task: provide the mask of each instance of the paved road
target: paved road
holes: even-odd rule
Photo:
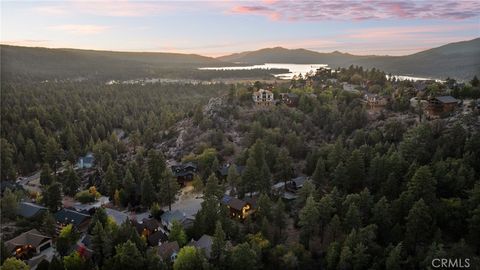
[[[41,193],[40,182],[40,178],[41,170],[39,170],[29,176],[25,176],[19,177],[17,179],[17,183],[21,185],[25,190],[32,192],[36,192]],[[63,166],[57,170],[57,173],[61,173],[66,170],[66,166],[65,165]]]

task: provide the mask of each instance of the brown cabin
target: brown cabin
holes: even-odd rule
[[[290,107],[294,107],[298,106],[299,99],[298,95],[297,95],[293,93],[281,93],[280,95],[282,102],[283,103]]]
[[[459,102],[460,101],[451,96],[439,96],[441,97],[436,97],[429,100],[428,103],[427,110],[429,114],[436,115],[443,113],[451,112],[454,111]]]
[[[231,196],[225,195],[224,196],[221,201],[222,204],[226,205],[230,212],[230,216],[233,218],[237,218],[241,220],[243,220],[248,217],[248,216],[254,212],[254,205],[252,202],[248,202]]]

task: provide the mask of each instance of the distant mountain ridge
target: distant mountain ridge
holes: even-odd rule
[[[266,48],[255,51],[243,52],[215,58],[193,54],[188,54],[153,52],[123,52],[69,49],[50,49],[46,48],[0,45],[1,63],[1,74],[3,78],[22,77],[39,79],[86,78],[98,78],[102,79],[151,77],[188,76],[199,67],[217,67],[234,65],[239,62],[245,64],[282,63],[303,64],[327,64],[332,67],[347,67],[351,65],[358,65],[367,68],[377,68],[389,73],[400,75],[410,75],[422,77],[442,78],[451,77],[462,80],[469,80],[475,75],[480,75],[480,37],[472,40],[453,43],[405,56],[360,56],[336,51],[331,53],[322,53],[304,49]]]
[[[378,56],[374,55],[360,56],[336,51],[331,53],[321,53],[304,49],[287,49],[279,47],[262,49],[255,51],[250,51],[223,56],[216,58],[225,62],[233,62],[247,64],[280,63],[309,64],[327,64],[332,67],[347,67],[351,65],[358,65],[367,68],[377,68],[389,73],[403,75],[410,75],[440,78],[444,78],[448,76],[464,80],[470,79],[475,75],[480,75],[480,37],[472,40],[452,43],[413,54],[404,56]]]
[[[18,46],[0,45],[2,75],[9,77],[23,75],[35,78],[42,78],[46,79],[59,78],[83,78],[101,77],[106,79],[119,78],[145,77],[154,74],[158,74],[158,70],[196,68],[196,67],[224,65],[224,63],[214,58],[193,54],[166,53],[156,52],[123,52],[69,49],[54,49],[35,47],[20,47]]]

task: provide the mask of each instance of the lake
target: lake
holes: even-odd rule
[[[201,70],[240,70],[263,69],[288,69],[289,71],[288,73],[274,74],[275,77],[281,79],[291,79],[293,76],[301,74],[304,75],[307,73],[316,71],[316,69],[329,66],[326,64],[299,64],[277,63],[266,63],[261,65],[240,66],[220,67],[210,67],[198,68]]]

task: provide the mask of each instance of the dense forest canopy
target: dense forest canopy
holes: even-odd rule
[[[37,227],[45,234],[56,235],[52,213],[62,208],[62,196],[73,197],[80,201],[94,201],[99,192],[110,198],[116,208],[131,211],[150,209],[151,216],[158,218],[162,209],[175,202],[179,187],[165,159],[172,159],[166,144],[182,145],[177,139],[184,138],[183,147],[189,150],[176,161],[195,162],[199,169],[191,184],[202,194],[201,210],[196,214],[193,226],[186,230],[178,223],[172,223],[168,240],[177,242],[181,249],[174,263],[163,261],[129,221],[118,226],[108,218],[102,207],[96,211],[87,232],[92,237],[93,255],[87,258],[71,248],[80,236],[69,226],[63,227],[56,240],[57,255],[47,269],[269,269],[422,269],[430,267],[432,259],[439,257],[468,259],[471,265],[479,265],[480,221],[480,136],[478,128],[479,110],[447,115],[429,121],[408,103],[413,95],[414,82],[387,80],[383,71],[352,66],[323,74],[319,72],[311,77],[300,76],[274,86],[257,82],[253,84],[121,84],[107,85],[93,81],[77,82],[2,82],[1,118],[1,179],[3,183],[39,171],[43,194],[27,194],[6,189],[2,197],[2,216],[17,224],[18,233]],[[286,92],[298,94],[298,106],[275,105],[266,109],[259,109],[252,103],[252,92],[260,88],[271,88],[275,95]],[[461,99],[479,98],[478,78],[467,85],[450,89],[448,83],[431,82],[418,99],[450,93]],[[229,210],[220,202],[227,189],[230,195],[246,200],[253,196],[256,200],[256,213],[243,222],[229,218]],[[371,112],[357,91],[344,91],[341,83],[361,84],[368,81],[368,92],[392,97],[382,112]],[[16,217],[14,210],[20,199],[32,197],[50,209],[41,219],[31,222]],[[309,176],[293,201],[285,201],[272,190],[272,186],[300,175]],[[95,177],[82,184],[71,164],[91,150],[96,158]],[[199,239],[204,235],[212,236],[213,241],[210,256],[188,244],[190,239]],[[231,165],[226,179],[219,179],[215,173],[226,162],[244,167],[242,174]],[[116,134],[117,129],[126,132],[121,140]],[[3,257],[7,264],[16,263]],[[66,169],[57,172],[62,164]]]

